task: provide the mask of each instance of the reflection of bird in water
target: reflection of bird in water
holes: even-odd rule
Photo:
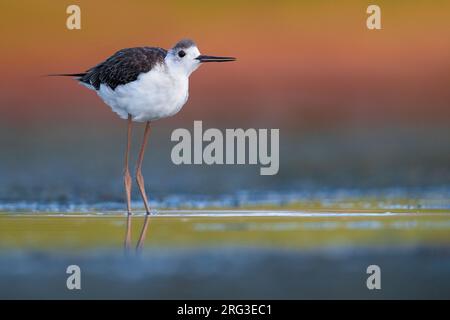
[[[140,251],[143,247],[146,238],[149,222],[149,214],[145,215],[144,222],[138,241],[136,245],[136,251]],[[131,233],[132,225],[132,215],[127,215],[126,231],[125,238],[124,246],[126,251],[129,251],[131,247],[131,241],[132,231]]]
[[[136,181],[148,215],[150,210],[144,186],[144,181],[141,171],[145,148],[150,132],[150,122],[156,120],[174,115],[181,109],[188,99],[189,75],[199,67],[201,63],[235,61],[233,57],[219,57],[202,55],[194,42],[190,40],[182,40],[169,50],[156,47],[142,47],[122,49],[104,61],[82,73],[70,74],[57,74],[61,76],[71,76],[90,89],[95,90],[102,100],[117,114],[123,119],[128,119],[127,141],[124,170],[124,180],[127,208],[127,212],[131,215],[131,178],[128,167],[128,159],[130,147],[132,121],[146,122],[143,141],[139,154],[136,169]]]

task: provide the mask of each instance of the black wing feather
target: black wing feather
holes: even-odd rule
[[[163,63],[168,51],[162,48],[150,47],[138,47],[136,48],[128,48],[120,50],[103,62],[90,69],[83,74],[79,74],[80,78],[77,80],[92,86],[97,90],[99,89],[101,84],[106,84],[113,90],[118,86],[134,81],[138,78],[139,74],[149,72],[156,64]]]

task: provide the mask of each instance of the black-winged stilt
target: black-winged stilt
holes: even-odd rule
[[[236,61],[234,57],[222,57],[201,55],[195,43],[191,40],[186,39],[179,41],[170,51],[157,47],[144,47],[128,48],[120,50],[104,61],[83,73],[69,74],[56,74],[56,76],[69,76],[76,77],[79,82],[97,93],[108,106],[123,119],[127,119],[127,139],[124,170],[124,180],[127,208],[127,213],[131,215],[131,177],[129,169],[129,158],[132,122],[146,122],[142,145],[139,152],[136,170],[136,181],[148,215],[150,210],[144,185],[144,180],[141,171],[145,148],[149,137],[151,121],[171,116],[177,113],[181,109],[188,99],[189,76],[204,62],[221,62]]]

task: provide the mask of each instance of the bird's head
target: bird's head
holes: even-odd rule
[[[183,39],[177,43],[174,47],[169,50],[166,59],[166,61],[171,68],[174,68],[187,75],[188,76],[199,67],[201,63],[210,62],[222,62],[235,61],[236,59],[232,57],[221,57],[213,56],[201,55],[199,50],[196,45],[192,40],[187,39]]]

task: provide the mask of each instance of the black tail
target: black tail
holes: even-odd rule
[[[81,77],[85,75],[85,73],[77,73],[73,74],[49,74],[46,76],[66,76],[77,77]]]

